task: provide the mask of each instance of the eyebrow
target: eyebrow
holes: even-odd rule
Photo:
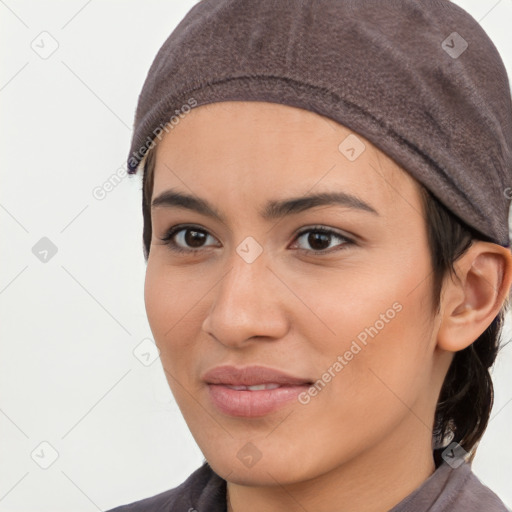
[[[354,195],[343,192],[324,192],[281,200],[270,200],[260,212],[260,216],[266,220],[273,220],[281,218],[285,216],[299,213],[318,206],[328,206],[339,205],[345,207],[378,215],[380,214],[370,205]],[[163,192],[154,199],[153,198],[151,209],[162,207],[187,209],[214,218],[225,224],[225,219],[223,215],[210,204],[207,200],[189,195],[172,189]]]

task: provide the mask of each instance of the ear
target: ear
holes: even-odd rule
[[[441,318],[437,341],[438,347],[447,351],[454,352],[464,349],[476,340],[487,328],[498,314],[508,297],[512,280],[512,255],[509,248],[503,247],[489,242],[477,241],[454,263],[455,275],[445,277],[441,299],[441,307],[440,312]]]

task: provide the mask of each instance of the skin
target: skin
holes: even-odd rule
[[[431,448],[432,426],[439,391],[455,351],[463,349],[478,337],[496,316],[511,286],[511,252],[494,244],[478,242],[457,262],[458,279],[445,278],[440,313],[433,315],[431,265],[418,183],[364,137],[356,134],[366,149],[352,162],[337,147],[354,131],[315,113],[288,106],[261,102],[222,102],[195,108],[157,144],[153,199],[169,188],[208,200],[225,218],[224,222],[185,208],[159,206],[152,209],[153,234],[145,282],[146,311],[170,388],[197,443],[215,472],[228,481],[229,511],[386,511],[395,506],[435,471]],[[306,405],[295,401],[267,416],[249,419],[224,415],[213,406],[200,375],[219,364],[264,365],[316,382],[348,349],[359,334],[378,320],[394,303],[402,308]],[[268,221],[258,214],[267,201],[326,191],[341,191],[354,195],[375,209],[378,214],[338,205],[321,206]],[[161,239],[173,225],[188,223],[207,232],[196,254],[174,252]],[[296,236],[300,229],[322,225],[353,240],[352,244],[332,234],[318,250],[307,235]],[[235,249],[250,235],[264,250],[251,264],[245,261]],[[262,456],[249,468],[236,456],[242,448]],[[182,231],[173,238],[182,248],[190,248]]]

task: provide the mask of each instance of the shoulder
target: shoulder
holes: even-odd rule
[[[132,503],[119,506],[105,512],[171,512],[175,510],[179,510],[185,512],[194,512],[194,509],[201,510],[201,509],[213,512],[225,512],[225,488],[226,482],[212,470],[210,466],[205,462],[202,466],[193,472],[183,483],[176,487],[153,496]]]
[[[473,473],[468,463],[467,476],[463,485],[457,494],[455,502],[460,509],[470,512],[484,510],[487,512],[508,512],[507,508],[501,499],[488,487],[481,482],[477,476]]]
[[[390,512],[416,512],[420,510],[428,510],[432,512],[509,512],[506,506],[495,493],[481,482],[472,471],[471,463],[467,463],[454,467],[445,462],[436,469],[434,473],[413,492],[393,508]]]

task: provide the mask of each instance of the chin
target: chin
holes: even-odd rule
[[[290,471],[290,466],[283,461],[277,462],[273,460],[264,461],[262,459],[251,467],[246,467],[242,464],[234,463],[230,460],[222,461],[208,461],[213,470],[224,479],[234,484],[248,486],[271,486],[292,484],[300,481],[307,478],[306,475],[296,475]],[[301,472],[305,469],[301,467]]]
[[[303,453],[308,449],[304,446],[300,454],[296,450],[291,453],[282,447],[286,445],[284,439],[280,447],[272,447],[262,448],[262,452],[267,452],[267,455],[258,451],[256,447],[249,442],[242,444],[242,449],[238,443],[236,448],[225,445],[214,452],[210,448],[209,453],[204,454],[211,468],[222,478],[235,484],[253,486],[269,486],[294,484],[313,478],[329,468],[322,468],[322,463],[311,454]]]

